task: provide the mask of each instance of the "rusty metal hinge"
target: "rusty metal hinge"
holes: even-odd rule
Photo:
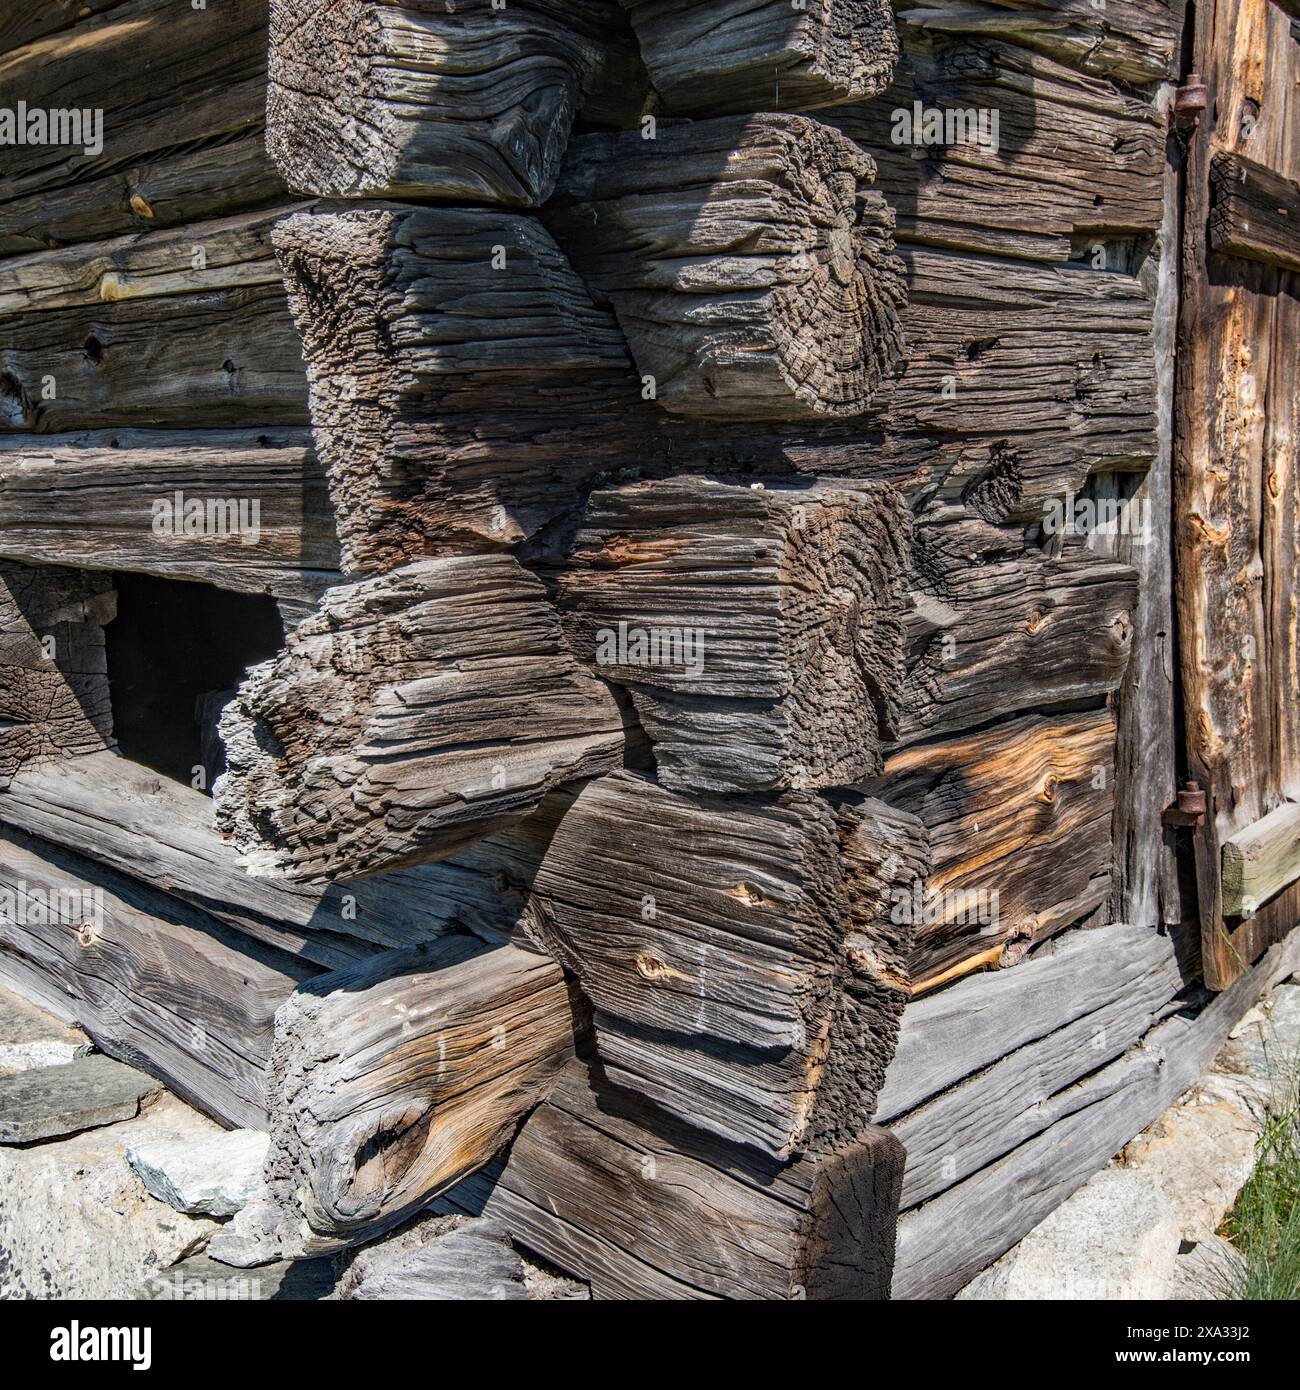
[[[1162,811],[1161,822],[1166,828],[1183,829],[1199,828],[1205,824],[1207,813],[1207,794],[1197,781],[1190,780],[1177,792],[1177,800]]]
[[[1199,73],[1190,73],[1185,82],[1176,89],[1170,108],[1170,120],[1175,127],[1181,130],[1193,129],[1199,124],[1200,116],[1207,110],[1208,94],[1206,85]]]

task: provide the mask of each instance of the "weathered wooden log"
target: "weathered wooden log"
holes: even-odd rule
[[[326,584],[338,577],[338,547],[326,482],[306,431],[114,431],[10,437],[0,464],[0,556],[36,564],[75,564],[82,569],[127,570],[200,581],[238,592],[273,594],[288,601],[313,604]]]
[[[500,547],[513,544],[571,500],[549,496],[557,481],[557,465],[544,450],[539,461],[527,447],[508,457],[481,446],[480,431],[503,428],[525,442],[567,425],[575,412],[592,417],[609,387],[617,397],[631,375],[621,335],[611,315],[597,309],[547,233],[528,217],[482,211],[386,208],[294,216],[274,233],[307,357],[317,444],[330,476],[347,570],[386,569],[438,546]],[[570,452],[560,470],[576,472]]]
[[[811,4],[789,5],[782,0],[755,5],[749,0],[718,0],[705,7],[688,0],[620,0],[630,16],[654,85],[672,111],[695,115],[777,110],[799,111],[870,98],[888,88],[898,54],[898,38],[889,0],[812,0]]]
[[[1300,271],[1300,185],[1241,155],[1222,153],[1215,156],[1210,169],[1212,196],[1209,245],[1217,252],[1293,271]]]
[[[95,865],[66,849],[5,829],[0,843],[0,979],[82,1027],[102,1050],[162,1077],[173,1090],[228,1125],[261,1128],[267,1124],[266,1089],[275,1011],[302,981],[318,972],[313,966],[250,939],[163,894]]]
[[[1159,1024],[1118,1060],[1057,1093],[1040,1110],[1040,1131],[1030,1140],[908,1213],[899,1222],[893,1298],[949,1298],[976,1274],[1003,1254],[1204,1075],[1236,1024],[1262,993],[1300,966],[1300,933],[1293,933],[1287,941],[1273,946],[1257,965],[1192,1017],[1187,1010]]]
[[[1199,968],[1186,933],[1163,935],[1151,927],[1118,925],[1068,933],[1015,971],[974,976],[941,993],[909,1005],[877,1114],[909,1151],[901,1206],[910,1208],[979,1170],[1038,1133],[1052,1096],[1120,1056],[1181,1003],[1180,996]]]
[[[293,879],[349,878],[451,855],[534,810],[554,786],[621,766],[624,746],[623,717],[607,687],[576,664],[542,586],[511,557],[499,555],[418,562],[384,576],[333,589],[317,612],[289,635],[283,655],[254,669],[221,719],[229,769],[214,787],[218,824],[246,856],[252,872],[280,872]]]
[[[928,865],[924,835],[915,819],[872,803],[833,806],[810,795],[718,801],[680,796],[626,771],[587,785],[563,821],[535,878],[525,927],[573,973],[595,1010],[595,1045],[610,1081],[643,1095],[686,1123],[783,1159],[796,1151],[828,1152],[853,1139],[869,1118],[909,989],[905,968],[911,928],[891,913],[898,896],[909,897]]]
[[[266,80],[267,0],[228,0],[198,8],[165,0],[126,0],[76,26],[75,37],[49,31],[0,56],[0,90],[22,97],[29,111],[100,112],[99,120],[74,143],[16,141],[6,144],[4,201],[54,193],[95,174],[121,171],[150,156],[260,128],[263,120]],[[124,83],[123,74],[148,74],[148,80]]]
[[[1114,799],[1114,715],[1108,709],[1069,715],[1030,715],[945,740],[904,749],[888,758],[881,776],[863,785],[867,792],[920,818],[931,838],[934,865],[923,890],[906,907],[916,934],[908,962],[914,990],[923,991],[978,966],[1012,963],[1028,946],[1085,917],[1104,900]]]
[[[328,196],[431,197],[532,206],[548,198],[582,95],[595,85],[609,49],[626,39],[617,9],[598,0],[514,0],[508,5],[476,0],[450,8],[441,0],[410,0],[401,6],[379,0],[272,0],[267,139],[273,156],[291,188]]]
[[[1225,916],[1252,916],[1262,905],[1300,877],[1300,807],[1288,801],[1225,840],[1222,847],[1223,912]]]
[[[859,415],[903,356],[900,312],[907,298],[902,265],[894,253],[894,214],[881,195],[863,188],[876,177],[874,160],[837,132],[803,116],[763,115],[664,125],[648,140],[641,131],[583,136],[571,145],[547,222],[596,296],[612,304],[649,391],[667,410],[724,420]]]
[[[1136,574],[1130,566],[1091,551],[1084,535],[1059,535],[1056,555],[1028,545],[1018,527],[993,527],[959,509],[924,517],[914,530],[911,603],[906,617],[907,671],[899,691],[898,745],[984,724],[1018,711],[1096,700],[1118,689],[1131,655],[1132,614],[1137,602]]]
[[[604,677],[629,687],[643,727],[654,745],[660,780],[668,787],[718,791],[782,790],[850,785],[880,769],[880,748],[894,733],[902,673],[903,589],[909,558],[910,514],[898,493],[889,486],[849,488],[727,485],[688,477],[592,494],[572,560],[558,590],[572,648]]]
[[[856,1143],[832,1155],[783,1164],[701,1134],[608,1084],[597,1071],[576,1060],[565,1071],[551,1096],[526,1122],[502,1169],[487,1169],[452,1189],[435,1204],[443,1209],[491,1214],[523,1245],[588,1281],[598,1298],[862,1300],[887,1298],[903,1152],[892,1136],[868,1125]]]
[[[361,966],[308,983],[285,1004],[277,1017],[271,1088],[273,1145],[266,1166],[268,1192],[264,1207],[247,1221],[290,1256],[317,1254],[371,1238],[426,1205],[429,1199],[494,1158],[530,1109],[544,1099],[573,1052],[574,1032],[570,997],[560,967],[543,955],[509,946],[488,950],[471,938],[448,937],[429,947],[387,954]]]
[[[89,859],[175,897],[246,935],[332,970],[379,952],[419,944],[459,930],[499,945],[509,937],[526,902],[532,877],[571,794],[554,792],[533,815],[453,858],[342,884],[311,885],[247,875],[234,848],[221,839],[213,823],[210,798],[107,752],[86,754],[72,763],[47,763],[24,768],[0,798],[0,821],[50,841],[74,844]]]
[[[103,627],[113,618],[117,607],[111,578],[63,568],[36,568],[0,561],[0,789],[23,768],[45,760],[75,757],[105,748],[112,739],[112,722]]]

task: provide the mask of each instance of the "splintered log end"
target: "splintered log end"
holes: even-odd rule
[[[612,24],[590,0],[567,0],[562,11],[546,1],[513,0],[507,8],[483,3],[453,7],[440,0],[410,0],[402,6],[368,0],[271,0],[267,143],[273,159],[292,188],[320,196],[437,197],[532,207],[549,196],[582,95],[602,69],[605,37]]]
[[[545,489],[528,457],[504,459],[490,449],[491,430],[507,420],[525,437],[554,423],[576,381],[626,381],[629,366],[623,338],[611,313],[598,307],[547,231],[532,217],[485,209],[409,208],[380,204],[296,215],[279,223],[272,236],[303,345],[316,446],[328,475],[346,573],[378,572],[436,551],[502,549],[515,545],[538,523],[528,501]]]
[[[358,877],[398,866],[444,858],[532,812],[547,792],[564,782],[607,771],[623,761],[623,720],[607,687],[574,662],[541,584],[508,555],[422,561],[378,578],[331,590],[320,608],[290,635],[280,656],[253,669],[221,719],[229,769],[214,787],[218,825],[246,857],[250,870],[305,880]]]
[[[813,0],[800,7],[781,0],[756,5],[752,0],[712,0],[707,6],[695,0],[620,0],[629,13],[654,84],[670,109],[683,114],[710,115],[759,110],[799,111],[870,99],[890,86],[900,49],[890,0]]]
[[[757,792],[852,785],[880,770],[883,745],[893,737],[904,674],[905,587],[909,568],[910,516],[899,493],[887,485],[755,488],[684,477],[593,494],[570,567],[560,581],[560,600],[571,645],[606,678],[629,688],[665,785],[684,789]]]
[[[917,818],[866,801],[838,808],[814,795],[717,800],[676,794],[632,773],[620,772],[587,785],[563,820],[536,876],[526,922],[528,931],[571,971],[594,1012],[595,1047],[609,1079],[699,1129],[782,1160],[800,1152],[827,1152],[854,1139],[867,1125],[892,1052],[908,990],[911,914],[894,911],[900,898],[908,904],[929,860],[927,835]]]
[[[764,115],[662,126],[651,141],[634,132],[585,136],[574,142],[548,222],[595,294],[613,305],[639,371],[659,404],[671,412],[718,419],[838,418],[861,414],[904,357],[900,313],[906,301],[905,271],[894,245],[894,213],[882,196],[863,187],[875,178],[874,162],[842,134],[803,116]]]
[[[432,1197],[487,1162],[510,1138],[525,1114],[543,1099],[573,1053],[573,1016],[569,992],[560,968],[545,956],[509,945],[487,951],[471,938],[451,937],[424,948],[394,952],[296,992],[278,1013],[270,1083],[272,1146],[266,1169],[269,1201],[285,1254],[317,1254],[372,1238],[426,1205]]]

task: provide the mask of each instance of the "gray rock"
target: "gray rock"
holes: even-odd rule
[[[68,1064],[91,1051],[90,1039],[80,1030],[67,1026],[51,1015],[10,991],[0,988],[0,1074],[9,1074],[44,1067]]]
[[[1245,1257],[1226,1240],[1217,1235],[1213,1235],[1195,1244],[1190,1251],[1177,1257],[1168,1297],[1177,1300],[1230,1300],[1237,1285]]]
[[[0,1145],[24,1144],[70,1134],[136,1117],[142,1101],[161,1092],[158,1081],[106,1056],[93,1054],[63,1065],[37,1068],[0,1078]]]
[[[201,1250],[218,1225],[210,1220],[186,1216],[151,1198],[125,1161],[126,1148],[165,1138],[204,1137],[217,1126],[165,1093],[145,1112],[130,1120],[38,1145],[0,1148],[0,1299],[130,1299],[146,1278]]]
[[[127,1151],[127,1160],[152,1195],[183,1213],[221,1218],[231,1217],[247,1205],[257,1191],[269,1144],[269,1135],[257,1130],[239,1130],[217,1133],[203,1140],[160,1141]]]
[[[353,1259],[340,1285],[340,1297],[353,1300],[510,1301],[529,1298],[523,1263],[500,1226],[487,1220],[456,1217],[431,1217],[417,1223],[389,1239],[365,1248]]]
[[[1056,1209],[1017,1245],[956,1295],[961,1300],[1117,1300],[1165,1298],[1171,1281],[1180,1241],[1178,1213],[1154,1177],[1128,1168],[1113,1167],[1104,1169]]]
[[[203,1255],[184,1260],[170,1269],[147,1278],[135,1297],[147,1301],[319,1301],[327,1298],[336,1287],[337,1273],[333,1260],[319,1259],[277,1263],[246,1271],[237,1270]]]

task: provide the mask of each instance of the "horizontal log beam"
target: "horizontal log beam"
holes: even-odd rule
[[[818,0],[813,5],[753,4],[746,0],[718,0],[704,8],[688,0],[620,0],[630,17],[654,85],[672,111],[695,115],[758,111],[800,111],[873,97],[889,86],[898,52],[898,39],[889,0]]]
[[[1290,271],[1300,271],[1300,185],[1241,155],[1218,153],[1211,163],[1210,245],[1214,251]]]
[[[425,1206],[431,1198],[488,1162],[510,1138],[527,1112],[545,1098],[573,1051],[573,1023],[568,992],[560,969],[545,956],[511,946],[487,950],[471,939],[451,937],[423,950],[399,952],[304,985],[278,1013],[270,1092],[272,1145],[266,1168],[268,1190],[261,1206],[240,1219],[270,1250],[273,1241],[285,1257],[310,1257],[373,1238]]]
[[[864,1300],[886,1298],[894,1245],[894,1225],[903,1161],[901,1146],[882,1130],[867,1127],[859,1142],[834,1155],[782,1165],[693,1131],[623,1092],[579,1061],[570,1064],[550,1097],[527,1121],[501,1169],[493,1167],[450,1190],[437,1204],[440,1209],[488,1214],[503,1224],[516,1241],[590,1283],[596,1298],[681,1300],[740,1299]]]
[[[1251,916],[1263,904],[1300,877],[1300,806],[1288,803],[1278,807],[1261,819],[1230,836],[1222,846],[1222,876],[1223,914],[1228,917]]]
[[[876,177],[874,160],[838,133],[803,116],[762,115],[665,125],[649,140],[640,131],[582,136],[571,147],[546,221],[596,296],[613,305],[642,378],[652,379],[654,397],[666,410],[708,418],[777,419],[860,414],[903,357],[900,311],[907,298],[901,263],[894,254],[892,211],[881,196],[864,188]]]
[[[278,872],[297,880],[351,878],[452,855],[535,810],[546,793],[563,783],[605,772],[623,762],[625,721],[607,687],[580,667],[565,647],[558,619],[541,584],[508,555],[426,561],[328,592],[319,611],[290,633],[282,655],[254,669],[221,717],[228,769],[214,789],[218,824],[258,873]]]
[[[160,1076],[170,1088],[228,1126],[264,1128],[267,1122],[266,1091],[275,1010],[315,968],[234,932],[169,897],[95,865],[65,849],[7,829],[0,834],[0,979],[81,1026],[102,1050]]]
[[[589,784],[562,822],[534,881],[526,928],[573,973],[595,1012],[595,1046],[611,1082],[644,1096],[686,1123],[782,1159],[800,1151],[826,1152],[853,1140],[871,1112],[908,992],[904,966],[911,930],[890,911],[924,876],[928,853],[918,822],[871,802],[835,808],[815,796],[715,801],[676,795],[633,773],[621,773]]]
[[[881,746],[895,731],[902,674],[904,589],[911,515],[892,487],[747,487],[688,477],[592,494],[559,597],[571,646],[605,678],[627,686],[654,749],[660,779],[669,788],[714,791],[768,791],[850,785],[879,770]]]
[[[409,0],[401,6],[376,0],[272,0],[270,8],[270,88],[267,106],[268,147],[291,188],[332,197],[429,197],[533,207],[548,198],[576,112],[606,64],[606,48],[628,47],[619,11],[596,0],[513,0],[509,7],[482,0],[450,9],[440,0]]]

